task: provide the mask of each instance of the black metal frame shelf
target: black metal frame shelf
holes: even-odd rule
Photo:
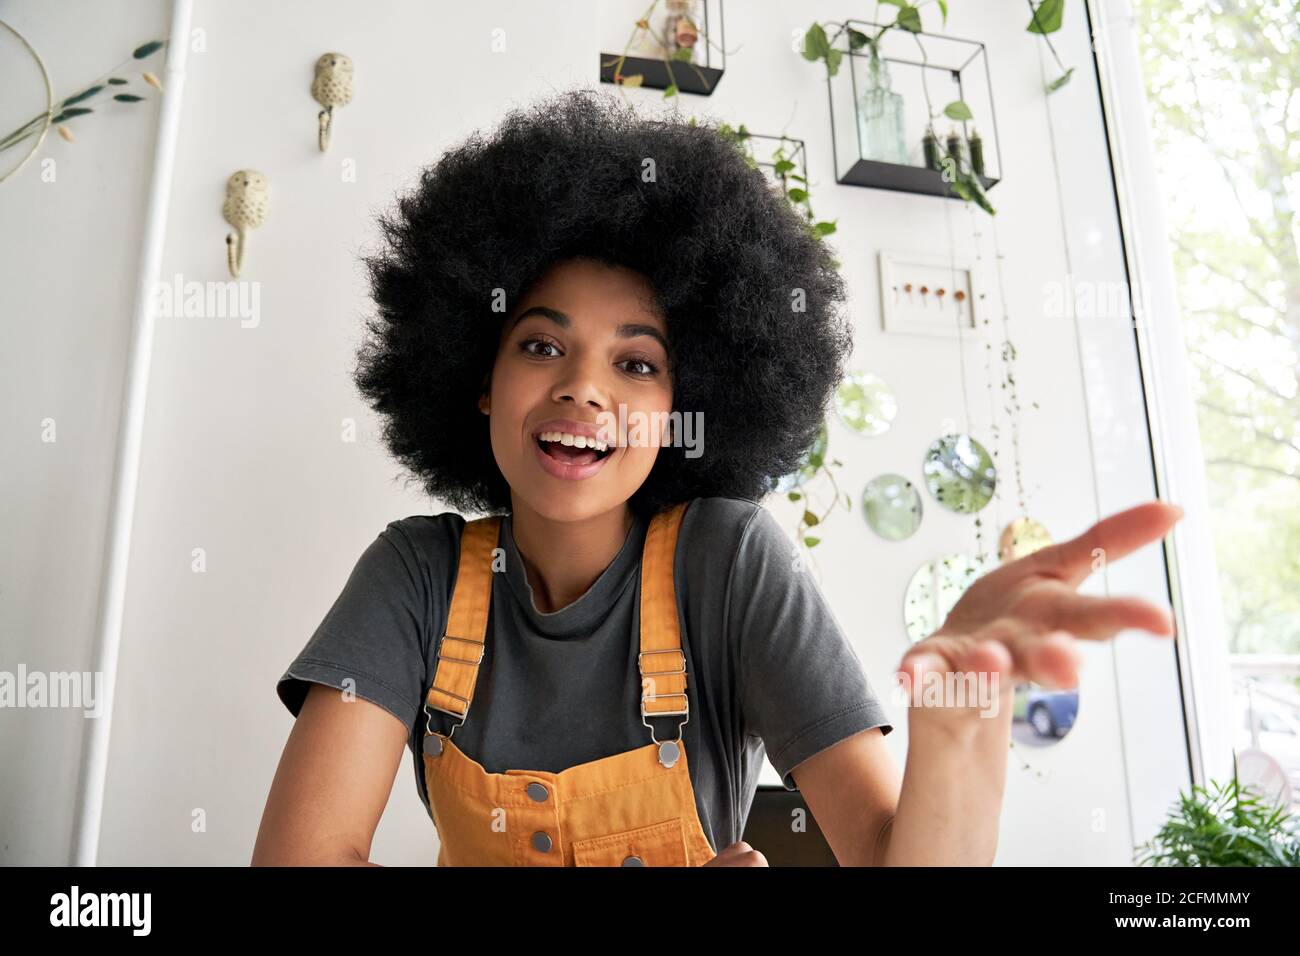
[[[751,141],[760,140],[770,142],[774,144],[772,149],[768,154],[775,152],[777,143],[785,143],[790,145],[785,158],[789,161],[797,164],[804,181],[803,185],[806,189],[807,177],[806,142],[795,137],[753,133],[747,133],[747,139]],[[776,163],[772,160],[759,158],[756,154],[753,158],[758,166],[768,168],[775,185],[780,177],[775,172]]]
[[[704,52],[704,63],[700,64],[690,62],[605,52],[599,54],[600,79],[602,83],[617,84],[616,74],[624,76],[642,75],[641,88],[665,90],[675,83],[678,91],[700,95],[711,95],[725,71],[725,23],[723,15],[723,0],[700,0],[703,11],[703,20],[699,42]],[[718,34],[715,42],[712,31],[715,22]],[[712,49],[716,41],[716,55]]]
[[[943,171],[921,163],[899,163],[864,157],[858,133],[859,92],[858,79],[859,63],[870,59],[869,48],[850,49],[850,27],[873,36],[883,25],[871,21],[847,19],[831,45],[843,55],[837,76],[827,76],[828,100],[831,116],[832,150],[837,182],[841,184],[960,199]],[[949,79],[956,94],[951,98],[967,101],[976,93],[983,109],[975,112],[979,128],[992,134],[981,138],[993,147],[984,157],[993,162],[978,178],[986,191],[1001,181],[1002,164],[987,52],[982,42],[923,32],[913,33],[894,26],[882,36],[879,58],[889,66],[916,68],[924,95],[929,96],[927,70]],[[922,55],[919,61],[886,52],[886,41],[897,51],[901,44],[915,43]],[[963,140],[968,142],[970,121],[949,121],[961,127]],[[911,149],[922,153],[919,135],[908,140]],[[932,59],[926,45],[946,55]],[[843,127],[850,120],[854,128],[845,136]],[[947,156],[941,137],[939,147],[940,156]],[[943,101],[934,105],[941,110]],[[925,127],[931,122],[927,115]]]

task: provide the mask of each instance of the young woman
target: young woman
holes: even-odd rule
[[[364,864],[405,747],[413,754],[417,789],[440,836],[439,865],[766,865],[762,852],[740,841],[765,752],[789,789],[800,789],[841,865],[992,863],[995,852],[1015,682],[1076,685],[1076,640],[1105,639],[1128,627],[1169,634],[1169,614],[1146,601],[1078,596],[1099,547],[1111,561],[1166,534],[1180,511],[1154,501],[1101,522],[1082,536],[999,568],[972,585],[937,633],[907,650],[898,673],[921,687],[928,675],[981,673],[998,679],[996,712],[967,700],[909,707],[908,756],[901,774],[882,739],[893,728],[855,653],[788,538],[759,503],[775,478],[793,471],[818,431],[853,338],[838,312],[845,290],[827,248],[735,147],[709,126],[640,118],[604,94],[576,90],[508,115],[492,139],[474,136],[444,155],[382,223],[385,246],[367,261],[378,311],[361,352],[355,382],[384,421],[387,446],[434,498],[483,517],[469,521],[453,511],[392,521],[367,549],[325,619],[276,687],[296,719],[272,786],[253,856],[253,864]]]

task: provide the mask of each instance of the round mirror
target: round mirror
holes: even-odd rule
[[[1002,532],[999,542],[999,558],[1004,563],[1016,560],[1051,544],[1051,537],[1043,525],[1034,519],[1024,516],[1011,521]]]
[[[849,375],[837,388],[834,395],[835,407],[842,422],[853,431],[865,435],[877,435],[887,431],[897,412],[897,402],[893,392],[885,381],[873,373],[862,372]]]
[[[884,474],[872,479],[864,490],[862,498],[865,519],[873,531],[884,539],[895,541],[902,540],[913,534],[920,525],[922,514],[922,503],[919,493],[913,484],[905,478],[896,474]]]
[[[923,470],[928,488],[939,504],[955,512],[974,513],[985,507],[992,498],[996,484],[996,473],[991,457],[980,443],[966,434],[950,434],[939,439],[930,446],[924,461]]]
[[[800,465],[795,471],[770,481],[773,492],[785,493],[798,487],[814,476],[824,459],[828,445],[827,428],[823,422],[812,445],[802,458]]]
[[[950,611],[964,592],[983,572],[984,568],[978,558],[960,553],[954,553],[941,556],[922,565],[914,574],[905,592],[904,619],[907,636],[914,643],[929,636],[940,627]]]
[[[1013,698],[1013,710],[1012,737],[1013,741],[1031,746],[1041,746],[1053,744],[1066,735],[1075,723],[1078,707],[1078,688],[1060,689],[1047,689],[1031,681],[1016,686]]]

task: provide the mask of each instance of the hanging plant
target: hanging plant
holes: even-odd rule
[[[928,59],[924,45],[917,34],[922,32],[921,8],[927,3],[913,5],[903,0],[881,0],[897,9],[894,20],[881,26],[874,36],[843,23],[829,22],[834,32],[828,35],[826,26],[814,21],[805,34],[802,55],[811,62],[823,61],[828,79],[838,74],[844,52],[834,47],[835,42],[846,33],[850,53],[866,48],[873,58],[878,57],[882,37],[891,29],[897,29],[913,35],[920,53],[922,64],[921,81],[927,109],[927,120],[925,136],[927,162],[934,162],[953,192],[965,201],[974,203],[991,215],[997,213],[988,198],[979,174],[974,171],[968,157],[980,148],[967,141],[964,149],[950,149],[947,156],[939,156],[936,145],[940,138],[934,126],[935,120],[941,115],[959,122],[971,121],[974,117],[969,105],[961,100],[952,101],[937,112],[930,97],[926,76]],[[945,25],[948,11],[947,0],[932,0],[938,5]]]
[[[828,430],[824,422],[799,468],[789,476],[772,483],[775,491],[785,490],[787,499],[800,506],[802,512],[794,534],[794,539],[810,550],[821,542],[821,527],[838,506],[847,511],[852,511],[852,501],[847,492],[841,492],[831,468],[842,468],[843,463],[837,459],[826,460],[828,444]],[[820,496],[815,493],[818,478],[824,478],[829,484],[833,493],[830,505],[818,514]],[[794,488],[787,488],[790,480],[797,482]],[[808,534],[813,529],[817,529],[816,534]]]
[[[838,459],[826,460],[828,430],[824,422],[803,463],[788,479],[798,481],[797,487],[786,492],[787,499],[794,503],[801,503],[802,511],[794,538],[809,549],[822,541],[820,527],[842,501],[846,510],[851,510],[851,497],[841,492],[831,469],[843,467]],[[777,138],[778,144],[771,154],[773,173],[777,178],[783,195],[802,216],[811,235],[820,240],[836,232],[837,221],[818,221],[812,209],[809,185],[806,177],[796,172],[798,168],[786,151],[793,140],[783,135]],[[753,135],[743,123],[735,127],[723,122],[716,126],[717,131],[734,143],[752,168],[758,169],[760,165],[753,151]],[[833,490],[832,504],[821,514],[817,513],[817,497],[806,486],[820,477],[825,477]],[[841,264],[832,252],[833,267],[838,270]],[[814,528],[819,529],[815,535],[807,533]],[[791,187],[791,181],[800,184]],[[695,124],[693,116],[689,123]]]
[[[778,144],[770,156],[773,174],[778,180],[782,193],[803,217],[806,227],[815,238],[822,239],[836,232],[838,220],[826,221],[817,219],[811,205],[810,188],[807,178],[799,173],[797,164],[789,157],[787,150],[791,144],[797,141],[783,135],[775,138]],[[716,130],[735,144],[752,168],[759,169],[760,165],[753,148],[754,136],[743,123],[734,127],[724,121],[716,125]],[[840,262],[832,255],[835,269],[840,269]],[[689,124],[696,125],[693,116]]]
[[[1035,6],[1032,0],[1027,0],[1031,13],[1031,19],[1026,31],[1043,36],[1048,48],[1062,73],[1044,88],[1048,94],[1064,86],[1071,78],[1074,68],[1065,68],[1048,35],[1059,30],[1063,22],[1064,0],[1043,0]]]

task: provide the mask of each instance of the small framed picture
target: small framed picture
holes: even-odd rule
[[[884,331],[926,335],[974,337],[980,335],[974,308],[978,297],[973,269],[968,261],[939,256],[881,250],[879,254],[880,282]]]

